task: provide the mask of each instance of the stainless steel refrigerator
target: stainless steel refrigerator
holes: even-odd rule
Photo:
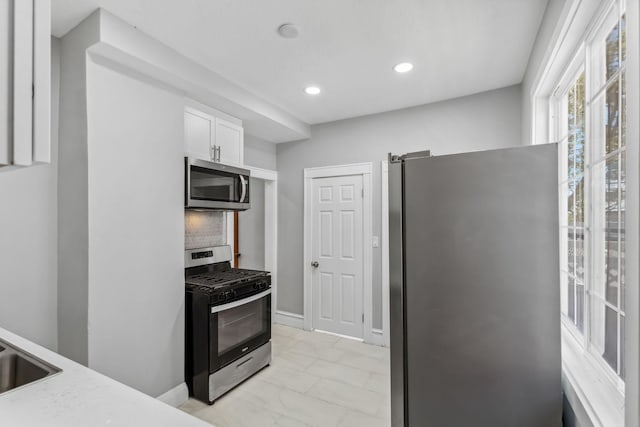
[[[561,386],[558,191],[558,157],[556,144],[544,145],[430,157],[426,152],[390,157],[389,174],[390,240],[391,414],[393,427],[561,427],[562,395]]]

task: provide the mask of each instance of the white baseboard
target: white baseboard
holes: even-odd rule
[[[304,319],[302,315],[279,310],[277,310],[275,314],[274,322],[283,325],[297,328],[304,329]]]
[[[280,310],[275,311],[274,323],[275,323],[300,329],[304,329],[304,316],[299,314],[287,312]],[[364,342],[373,345],[384,346],[384,334],[382,329],[373,328],[368,337],[365,337]],[[352,337],[348,337],[323,331],[317,331],[352,339]]]
[[[157,399],[171,406],[176,407],[180,406],[188,401],[189,397],[188,388],[185,382],[184,382],[171,389],[160,396],[157,397]]]
[[[365,339],[365,343],[381,346],[384,346],[384,335],[382,330],[381,329],[371,328],[371,333],[367,339]]]

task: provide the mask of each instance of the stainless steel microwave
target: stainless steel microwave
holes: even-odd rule
[[[193,158],[185,157],[185,208],[236,211],[246,210],[250,208],[250,190],[249,185],[250,171],[235,167]]]

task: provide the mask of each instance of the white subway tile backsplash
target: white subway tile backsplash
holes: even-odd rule
[[[227,244],[226,227],[226,214],[223,212],[213,212],[185,210],[185,249],[193,249]]]

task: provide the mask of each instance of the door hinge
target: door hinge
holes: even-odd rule
[[[364,189],[362,189],[361,192],[361,196],[363,199],[364,195]]]
[[[431,157],[431,153],[430,150],[426,150],[422,151],[409,153],[402,155],[393,155],[392,153],[388,153],[388,162],[391,164],[396,163],[400,163],[408,159],[414,159],[427,157]]]
[[[362,315],[362,323],[364,323],[364,312]]]

